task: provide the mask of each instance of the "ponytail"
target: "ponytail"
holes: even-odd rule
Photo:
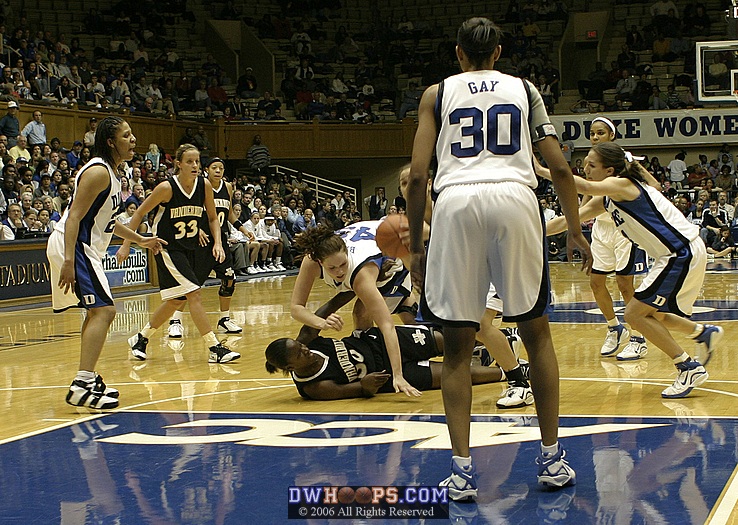
[[[600,159],[605,168],[613,167],[616,176],[629,178],[647,184],[648,182],[643,175],[644,167],[638,162],[644,158],[635,156],[628,152],[614,142],[603,142],[593,146],[592,149]]]

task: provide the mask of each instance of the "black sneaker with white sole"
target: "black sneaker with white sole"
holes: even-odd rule
[[[118,390],[108,386],[104,383],[103,378],[99,374],[95,374],[95,389],[100,392],[101,392],[106,396],[113,398],[119,398],[119,392]]]
[[[209,352],[209,363],[226,363],[240,358],[241,354],[233,351],[223,345],[219,343],[217,345],[210,347]]]
[[[146,360],[147,356],[146,349],[147,349],[148,339],[144,337],[139,333],[138,333],[128,339],[128,343],[131,349],[131,352],[134,357],[140,360]]]
[[[221,318],[218,322],[217,325],[218,328],[228,334],[239,334],[242,332],[242,328],[237,325],[226,316]]]
[[[168,337],[175,339],[181,339],[183,335],[183,327],[181,321],[177,319],[171,319],[169,323],[168,332]]]
[[[74,380],[69,389],[66,399],[67,404],[74,406],[105,410],[117,408],[119,404],[118,399],[107,395],[98,389],[98,383],[95,381],[88,382],[80,380]]]

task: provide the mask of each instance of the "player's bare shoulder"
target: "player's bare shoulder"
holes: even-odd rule
[[[437,96],[439,88],[439,84],[433,84],[426,89],[423,94],[421,98],[421,104],[426,104],[430,101],[435,104],[435,99]]]

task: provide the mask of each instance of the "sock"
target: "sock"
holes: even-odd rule
[[[206,334],[202,336],[202,337],[205,342],[207,347],[209,348],[213,346],[215,346],[219,344],[219,342],[216,336],[213,331],[211,331]]]
[[[518,386],[527,386],[528,384],[527,380],[526,380],[522,370],[519,365],[513,369],[506,372],[508,380],[508,382],[516,384]]]
[[[275,260],[275,264],[281,264],[281,255],[280,257],[276,257]]]
[[[230,311],[221,311],[220,314],[220,320],[226,320],[230,319]]]
[[[78,380],[86,382],[90,382],[94,381],[95,377],[95,375],[94,371],[79,370],[75,376],[75,380]]]
[[[455,464],[464,470],[468,470],[471,466],[472,462],[472,460],[471,456],[467,457],[453,456],[452,458]]]
[[[693,339],[701,335],[704,329],[704,325],[699,323],[696,323],[693,331],[689,337]]]
[[[151,338],[156,331],[156,329],[151,327],[149,323],[147,323],[143,329],[139,332],[143,337],[147,339]]]
[[[171,317],[172,320],[176,320],[181,321],[183,316],[183,312],[180,310],[176,310]]]
[[[685,352],[683,352],[683,353],[676,357],[672,359],[672,360],[675,365],[678,364],[688,361],[691,359],[689,355]]]
[[[541,451],[543,455],[547,456],[551,456],[557,453],[559,448],[558,441],[554,444],[549,446],[543,445],[543,443],[541,443]]]
[[[633,328],[632,329],[632,325],[630,328],[630,336],[633,337],[637,337],[641,338],[643,337],[641,333]]]
[[[607,320],[607,323],[608,327],[616,327],[621,324],[620,323],[619,318],[618,320],[617,316],[610,320]]]

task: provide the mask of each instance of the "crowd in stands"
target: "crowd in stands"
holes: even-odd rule
[[[54,101],[65,104],[91,105],[103,110],[119,108],[143,115],[174,116],[189,110],[208,120],[221,116],[227,121],[283,121],[285,108],[298,119],[370,124],[380,118],[400,119],[414,115],[424,88],[458,71],[454,39],[440,23],[386,16],[376,3],[362,30],[351,33],[343,24],[333,31],[340,6],[339,0],[318,0],[307,2],[278,2],[281,13],[252,17],[243,16],[231,1],[215,17],[246,22],[262,39],[278,39],[289,47],[278,95],[262,89],[250,66],[236,79],[230,79],[211,54],[196,65],[186,64],[178,54],[175,42],[164,37],[169,26],[196,22],[183,0],[167,0],[163,2],[118,3],[105,15],[92,8],[83,21],[86,30],[95,33],[113,29],[109,48],[83,49],[78,38],[30,27],[23,12],[19,13],[17,25],[10,30],[0,23],[5,63],[0,80],[0,97]],[[694,76],[694,40],[709,34],[712,22],[703,4],[691,1],[680,13],[671,0],[657,0],[650,8],[651,19],[641,27],[634,25],[626,33],[626,43],[608,70],[600,62],[578,86],[583,102],[572,107],[570,111],[672,109],[695,106],[691,80]],[[545,46],[538,43],[542,22],[568,19],[568,7],[562,0],[529,1],[510,0],[506,14],[498,21],[504,24],[503,54],[497,66],[501,71],[529,79],[539,90],[550,113],[560,97],[560,74]],[[708,82],[729,88],[733,55],[718,53],[710,56]],[[684,61],[684,73],[675,75],[670,85],[660,85],[650,78],[654,63],[667,63]],[[102,59],[125,61],[124,65],[101,67]],[[650,62],[643,62],[638,54],[650,50]],[[409,78],[408,84],[398,83],[398,73]],[[615,90],[613,101],[602,95],[608,90]],[[422,41],[434,41],[434,48],[417,45]],[[235,83],[235,95],[223,87]],[[5,13],[8,24],[12,13]]]
[[[162,37],[176,22],[195,22],[192,13],[187,11],[183,0],[166,0],[162,2],[145,1],[129,3],[121,2],[111,8],[115,16],[102,14],[93,9],[84,17],[83,24],[87,32],[111,35],[109,48],[83,49],[77,36],[70,39],[63,33],[57,35],[30,25],[24,12],[19,13],[17,26],[8,31],[8,25],[12,17],[8,11],[1,14],[0,33],[3,66],[0,81],[0,96],[4,100],[41,100],[65,104],[90,105],[103,110],[122,108],[134,113],[167,116],[173,116],[184,110],[211,109],[222,110],[228,99],[222,86],[230,81],[211,55],[207,56],[193,74],[188,73],[182,60],[176,52],[176,42]],[[101,66],[103,60],[124,61],[122,66]]]
[[[284,74],[280,87],[283,101],[287,109],[293,110],[297,119],[370,123],[378,120],[377,112],[394,114],[391,120],[404,118],[411,112],[417,110],[420,97],[425,87],[459,71],[455,55],[455,40],[444,31],[453,30],[403,16],[397,21],[391,16],[384,16],[377,6],[373,5],[372,15],[362,30],[352,33],[341,24],[335,32],[327,31],[325,22],[334,16],[339,3],[330,1],[305,3],[299,2],[284,4],[280,14],[265,14],[262,18],[245,17],[229,2],[218,19],[240,19],[252,26],[262,39],[278,39],[288,46],[288,57],[283,66]],[[528,77],[544,93],[544,99],[551,110],[559,92],[559,73],[535,39],[540,32],[536,20],[564,20],[567,16],[566,4],[560,0],[533,4],[512,0],[513,9],[507,14],[507,20],[515,25],[517,32],[506,36],[502,51],[509,59],[503,71]],[[237,104],[242,104],[244,99],[261,97],[257,78],[248,70],[237,80]],[[256,116],[246,109],[229,111],[228,119],[247,120],[275,120],[273,107],[261,112],[261,105]],[[405,89],[398,89],[398,73],[411,79]],[[432,48],[422,48],[417,44],[423,39],[438,41]]]
[[[581,101],[570,108],[572,112],[591,110],[599,112],[606,111],[679,109],[697,106],[692,83],[696,73],[695,41],[708,39],[713,22],[710,18],[703,3],[689,2],[680,13],[672,0],[658,0],[649,8],[649,16],[641,27],[634,24],[626,31],[626,39],[616,60],[612,61],[608,70],[602,62],[597,63],[586,79],[580,80],[578,86]],[[712,63],[708,65],[708,72],[704,80],[707,85],[714,85],[724,89],[730,89],[729,70],[734,67],[732,53],[715,52],[710,55]],[[683,63],[683,70],[663,80],[653,78],[655,64]],[[610,89],[615,98],[608,100],[604,95]]]
[[[288,268],[294,264],[297,253],[292,241],[297,234],[323,223],[335,229],[362,220],[362,207],[355,202],[351,191],[340,192],[329,198],[320,199],[298,171],[294,176],[276,174],[271,165],[271,156],[268,148],[257,134],[247,153],[250,171],[230,178],[234,188],[233,203],[237,216],[251,234],[246,236],[232,228],[229,244],[240,264],[235,270],[244,275],[277,270],[271,260],[280,256]],[[97,117],[90,118],[90,129],[81,140],[76,140],[66,149],[55,136],[47,142],[47,131],[41,110],[34,111],[32,119],[21,127],[17,117],[17,102],[11,101],[6,104],[8,113],[0,120],[0,168],[2,175],[0,186],[0,241],[48,236],[69,204],[78,171],[91,159]],[[124,165],[121,175],[120,209],[116,219],[126,224],[155,186],[173,174],[173,160],[171,154],[152,142],[145,154],[136,154],[132,161]],[[187,129],[180,142],[196,144],[203,158],[212,156],[207,135],[203,127]],[[377,218],[398,211],[385,204],[373,214]],[[141,225],[139,233],[148,234],[155,215],[152,211],[148,221]],[[12,137],[4,133],[16,133]]]

